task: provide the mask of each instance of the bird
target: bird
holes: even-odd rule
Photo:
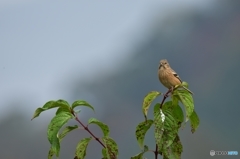
[[[163,85],[169,89],[172,89],[173,90],[175,86],[183,84],[182,83],[182,81],[178,75],[170,66],[170,65],[166,59],[161,59],[163,60],[160,60],[158,72],[158,76],[160,81]],[[183,86],[181,86],[182,88],[186,90],[190,93],[192,94],[194,93],[190,91],[190,90]]]

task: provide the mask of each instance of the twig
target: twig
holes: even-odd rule
[[[163,104],[166,99],[167,98],[169,93],[173,91],[172,89],[169,89],[167,93],[165,93],[162,101],[160,105],[160,109],[162,109]]]
[[[105,148],[107,147],[101,142],[102,141],[98,139],[100,138],[98,138],[89,130],[87,126],[86,126],[80,121],[76,115],[74,115],[76,120],[88,133],[97,141]]]
[[[156,143],[156,148],[154,153],[155,155],[155,159],[159,158],[158,157],[158,145]]]

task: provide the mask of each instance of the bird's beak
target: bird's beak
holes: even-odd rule
[[[162,63],[159,64],[159,70],[162,66]]]

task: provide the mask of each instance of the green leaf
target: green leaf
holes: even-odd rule
[[[45,104],[42,108],[37,108],[31,120],[32,120],[40,115],[41,112],[54,108],[59,107],[63,108],[68,109],[70,110],[70,106],[69,106],[68,102],[65,101],[60,99],[61,100],[54,101],[50,101]]]
[[[144,145],[144,150],[142,151],[147,152],[149,149],[147,145],[146,145]]]
[[[178,123],[174,116],[173,106],[168,102],[167,102],[163,105],[163,109],[161,111],[160,106],[160,104],[156,104],[154,108],[154,121],[155,129],[154,134],[156,142],[156,143],[158,146],[158,150],[160,154],[167,150],[168,147],[172,144],[178,133],[178,129],[179,129]]]
[[[72,105],[72,109],[73,109],[78,106],[85,106],[90,108],[94,111],[93,105],[92,107],[88,102],[87,102],[83,100],[77,100],[79,101],[75,101]]]
[[[63,112],[67,112],[71,113],[70,107],[65,108],[67,107],[59,107],[56,112],[56,115]]]
[[[130,158],[133,159],[143,159],[143,155],[146,151],[147,153],[149,149],[148,150],[148,146],[144,145],[144,147],[143,152],[140,153]]]
[[[94,124],[98,125],[101,129],[104,135],[105,136],[109,136],[110,131],[108,126],[105,124],[94,118],[90,118],[88,122],[88,124]]]
[[[172,105],[174,106],[178,106],[179,104],[178,105],[179,101],[179,98],[175,95],[173,95],[171,96],[172,100]]]
[[[144,140],[146,132],[147,132],[153,123],[153,120],[146,120],[146,121],[139,123],[137,127],[136,126],[136,131],[135,133],[138,143],[141,149],[143,146]]]
[[[180,86],[184,86],[184,87],[188,88],[188,83],[184,81],[183,81]]]
[[[108,159],[107,151],[104,147],[102,150],[102,151],[103,158],[101,159]]]
[[[186,122],[187,122],[189,118],[192,114],[194,109],[193,99],[191,94],[187,91],[185,90],[181,90],[177,89],[179,90],[175,90],[173,94],[175,96],[179,99],[184,106],[185,107],[186,115]]]
[[[76,126],[69,126],[65,127],[65,128],[61,133],[58,138],[59,138],[59,142],[61,142],[62,139],[70,132],[78,128],[78,125],[74,125]]]
[[[37,108],[34,113],[33,117],[30,119],[32,120],[40,115],[40,113],[48,109],[41,108]]]
[[[162,141],[162,136],[164,132],[163,125],[163,124],[165,120],[165,116],[160,108],[160,104],[158,102],[154,107],[154,133],[155,140],[157,145],[160,145],[158,146],[162,145],[163,139]]]
[[[182,148],[182,144],[181,144],[179,136],[177,135],[173,142],[170,146],[165,149],[164,149],[163,153],[164,159],[181,159],[181,155],[183,151]]]
[[[48,154],[48,159],[52,159],[53,155],[55,154],[53,149],[51,148],[53,147],[51,147]]]
[[[54,117],[53,118],[48,126],[48,132],[47,130],[48,135],[48,139],[51,145],[52,152],[57,156],[59,155],[60,147],[60,142],[57,134],[58,134],[59,131],[62,126],[69,120],[73,118],[72,114],[67,112],[63,112],[58,114]]]
[[[81,140],[80,141],[77,146],[74,159],[84,159],[86,155],[86,150],[88,145],[92,138],[93,137],[88,137],[90,138],[85,138]]]
[[[200,122],[199,118],[196,112],[194,110],[192,114],[190,117],[191,127],[192,127],[191,132],[194,133],[198,127],[200,123]]]
[[[181,125],[181,124],[184,120],[184,115],[182,109],[179,105],[173,105],[173,102],[171,101],[167,101],[169,102],[164,103],[163,108],[163,110],[170,110],[172,114],[172,115],[177,122]]]
[[[143,156],[144,152],[142,152],[138,154],[130,158],[133,159],[143,159]]]
[[[105,144],[106,148],[106,153],[108,158],[111,159],[116,159],[118,154],[118,147],[115,141],[111,138],[107,136],[104,136],[102,139]]]
[[[147,120],[147,116],[148,110],[151,104],[155,98],[161,94],[162,93],[155,91],[151,91],[153,92],[149,92],[144,98],[142,109],[145,119]]]
[[[46,103],[43,107],[44,108],[50,109],[53,108],[58,107],[62,107],[69,108],[70,106],[67,101],[60,99],[56,101],[50,101]]]
[[[164,143],[163,143],[165,147],[167,147],[171,145],[176,136],[178,132],[178,125],[176,121],[173,116],[173,115],[170,110],[166,110],[164,111],[163,109],[163,111],[165,115],[164,128],[163,127],[164,131],[163,138]]]

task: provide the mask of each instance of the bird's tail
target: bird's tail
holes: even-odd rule
[[[193,92],[192,92],[187,88],[184,86],[181,87],[183,88],[193,95]]]

